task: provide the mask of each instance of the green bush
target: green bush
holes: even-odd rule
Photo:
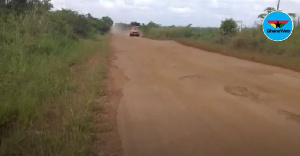
[[[221,22],[220,31],[221,35],[226,36],[232,36],[236,34],[237,32],[237,23],[231,18],[229,19],[227,19]]]

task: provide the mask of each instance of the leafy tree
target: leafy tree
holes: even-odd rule
[[[147,26],[152,27],[160,27],[160,25],[155,23],[152,21],[150,21],[147,25]]]
[[[141,30],[146,33],[152,28],[161,27],[161,25],[157,24],[152,21],[151,20],[148,24],[141,26]]]
[[[65,25],[67,25],[74,31],[72,32],[78,36],[83,37],[87,37],[90,31],[92,26],[91,23],[89,23],[88,19],[83,15],[78,14],[78,12],[66,9],[62,9],[64,10],[57,11],[52,14],[56,14],[58,16],[55,18],[59,18],[64,24]],[[60,28],[58,29],[64,29],[62,28],[64,27]],[[57,20],[59,19],[54,19]]]
[[[273,7],[266,7],[268,8],[264,9],[264,13],[259,14],[258,17],[259,18],[262,20],[269,14],[277,10]]]
[[[113,26],[114,22],[113,21],[110,17],[106,16],[104,17],[102,17],[103,22],[109,27]]]
[[[133,22],[131,22],[130,25],[140,26],[140,23],[139,23],[135,21]]]
[[[236,34],[237,30],[237,23],[231,18],[229,19],[227,19],[221,22],[220,31],[223,36],[231,36]]]
[[[50,2],[50,0],[0,0],[0,11],[6,13],[11,12],[15,13],[20,14],[31,12],[38,13],[49,11],[53,6]]]
[[[106,16],[105,17],[101,17],[103,18],[99,20],[99,29],[101,33],[104,33],[109,31],[113,25],[114,24],[112,19],[110,17]]]
[[[185,27],[191,27],[193,25],[191,24],[190,24]]]
[[[259,14],[258,17],[259,18],[262,20],[269,14],[277,10],[273,7],[266,7],[268,8],[264,9],[264,13]],[[296,15],[295,13],[288,13],[291,18],[295,19]]]

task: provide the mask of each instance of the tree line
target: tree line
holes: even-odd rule
[[[221,24],[219,28],[219,34],[222,36],[233,36],[237,33],[238,29],[238,25],[236,21],[234,19],[230,18],[229,18],[222,21],[221,20]],[[150,29],[153,28],[161,27],[161,25],[151,21],[147,24],[142,23],[142,24],[139,23],[135,21],[134,21],[129,24],[123,23],[116,23],[116,25],[124,29],[126,29],[131,25],[134,23],[136,23],[140,24],[140,29],[145,33],[149,32]],[[269,7],[265,8],[263,13],[259,14],[257,18],[261,19],[262,20],[269,14],[274,11],[276,11],[277,10],[273,7]],[[296,14],[294,13],[288,13],[291,18],[295,21],[294,23],[298,25],[296,26],[300,26],[299,23],[299,19],[297,22],[296,19]],[[192,36],[191,32],[186,32],[184,37],[188,37]],[[192,24],[189,24],[185,27],[189,28],[192,28]],[[172,26],[168,26],[166,27],[173,28],[176,26],[172,25]]]
[[[74,36],[83,37],[87,37],[90,32],[96,32],[105,33],[109,31],[113,24],[113,20],[107,16],[100,18],[96,18],[89,14],[84,15],[77,12],[69,9],[65,9],[54,11],[50,11],[53,7],[49,0],[0,0],[0,17],[2,20],[2,24],[5,24],[6,20],[7,20],[13,16],[18,17],[30,16],[34,18],[38,18],[42,17],[44,22],[49,22],[54,25],[55,29],[58,33],[63,33],[67,30],[62,30],[68,27],[70,28]],[[18,19],[22,21],[22,18]]]

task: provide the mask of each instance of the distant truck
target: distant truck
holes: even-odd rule
[[[130,37],[135,36],[140,37],[140,33],[139,26],[140,28],[140,23],[135,22],[131,22],[130,26],[129,35]]]

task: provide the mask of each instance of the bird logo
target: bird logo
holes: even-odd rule
[[[276,20],[278,21],[274,20],[268,20],[268,22],[272,27],[277,28],[281,28],[289,22],[288,20]]]

